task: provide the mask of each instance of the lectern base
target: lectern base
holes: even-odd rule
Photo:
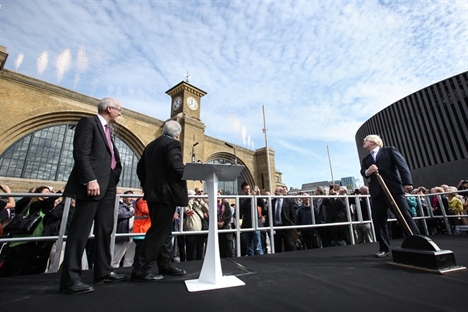
[[[198,280],[200,279],[186,280],[185,282],[188,292],[194,292],[210,290],[225,288],[243,286],[246,284],[238,278],[234,276],[224,276],[216,283],[211,283]]]

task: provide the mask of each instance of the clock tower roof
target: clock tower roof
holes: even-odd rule
[[[202,97],[207,94],[206,92],[190,84],[185,81],[181,81],[180,83],[165,92],[170,96],[173,96],[179,93],[184,90],[189,92],[201,98]]]

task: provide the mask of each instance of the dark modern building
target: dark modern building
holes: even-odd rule
[[[443,184],[457,186],[461,179],[468,179],[468,72],[464,72],[429,86],[406,97],[390,105],[366,121],[357,132],[355,137],[360,160],[368,153],[362,147],[363,139],[369,134],[376,134],[381,136],[385,145],[395,146],[405,157],[412,173],[414,185],[430,187]]]

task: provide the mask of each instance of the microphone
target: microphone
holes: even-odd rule
[[[195,160],[194,147],[199,144],[199,142],[195,142],[197,143],[194,143],[192,147],[192,150],[191,155],[192,153],[191,160],[193,162],[195,162]]]
[[[234,165],[237,165],[237,161],[236,152],[235,148],[231,145],[225,142],[225,145],[233,149],[234,151]]]

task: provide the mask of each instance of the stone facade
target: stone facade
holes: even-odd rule
[[[0,109],[3,118],[0,124],[0,155],[9,147],[24,136],[36,130],[55,125],[78,122],[81,117],[94,115],[98,112],[96,107],[98,99],[82,94],[2,68],[8,56],[5,49],[0,46]],[[167,92],[171,99],[171,109],[175,97],[182,96],[184,104],[172,113],[170,117],[180,122],[183,128],[181,136],[183,159],[185,163],[191,161],[193,144],[199,142],[194,148],[196,159],[205,163],[216,158],[221,158],[233,161],[235,157],[231,148],[225,145],[225,141],[211,137],[205,135],[205,124],[199,119],[201,106],[201,97],[206,93],[186,82],[182,82]],[[140,157],[146,145],[162,133],[163,121],[129,110],[124,107],[122,115],[118,120],[116,135],[122,140]],[[258,185],[263,192],[268,190],[268,172],[265,148],[261,148],[254,151],[235,145],[236,156],[238,163],[247,166],[243,174],[246,181],[253,186]],[[0,183],[9,185],[14,192],[26,192],[30,187],[43,184],[52,186],[57,189],[62,188],[65,182],[20,179],[0,176]],[[277,184],[281,185],[281,174],[275,171],[274,151],[269,148],[270,162],[270,168],[273,190]],[[186,106],[185,102],[190,95],[197,100],[197,108]],[[188,181],[189,189],[200,185],[199,181]]]

